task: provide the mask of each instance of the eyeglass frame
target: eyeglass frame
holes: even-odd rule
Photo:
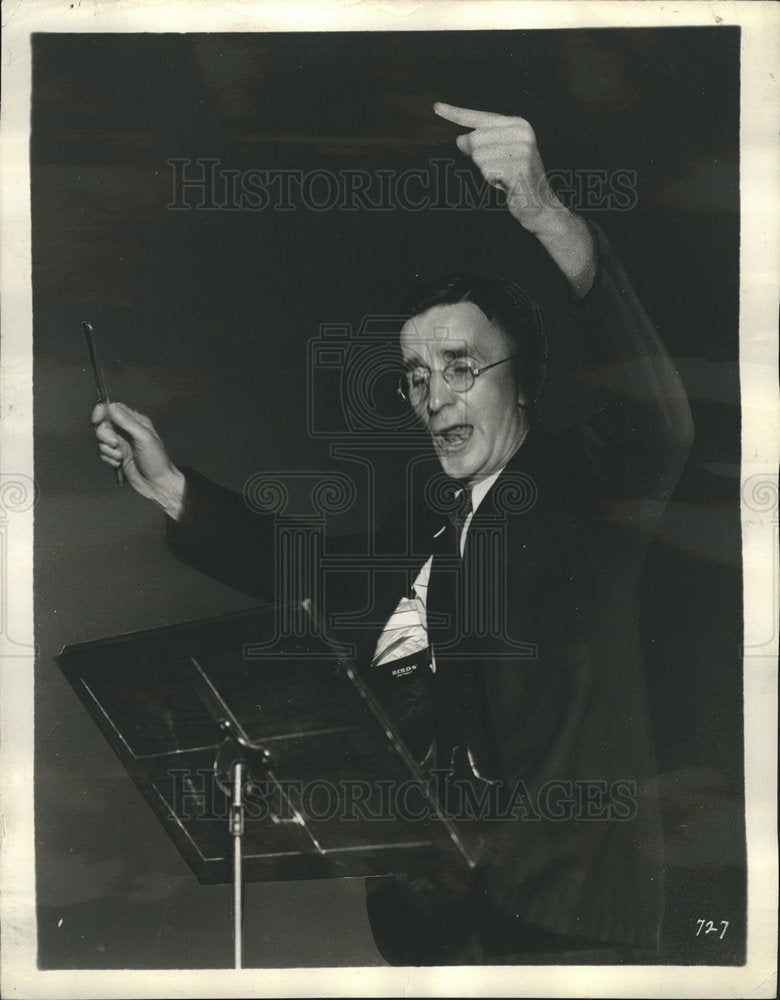
[[[461,357],[452,359],[443,369],[433,369],[419,365],[414,368],[426,368],[428,375],[426,381],[425,394],[418,403],[413,403],[407,394],[410,390],[408,384],[408,376],[413,369],[408,370],[400,375],[397,390],[399,396],[411,406],[419,406],[427,399],[430,393],[430,382],[432,374],[436,371],[441,372],[447,385],[453,392],[464,393],[472,389],[477,378],[482,374],[490,369],[519,357],[518,353],[481,367],[474,366],[470,359],[466,359],[468,368],[472,375],[471,385],[462,389],[454,388],[447,376],[447,372],[450,367],[465,359]]]

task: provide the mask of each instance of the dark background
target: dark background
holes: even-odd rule
[[[687,384],[697,429],[695,449],[650,550],[643,586],[643,632],[667,823],[669,913],[664,960],[676,963],[740,962],[745,934],[739,506],[738,262],[739,32],[735,27],[580,31],[207,35],[36,35],[34,40],[33,193],[36,510],[36,814],[39,959],[42,968],[224,967],[232,962],[230,887],[203,887],[193,878],[52,660],[62,645],[248,607],[250,600],[176,562],[165,549],[160,512],[124,488],[97,459],[88,419],[95,398],[80,323],[93,321],[110,394],[151,415],[174,457],[235,488],[259,471],[341,470],[367,485],[359,466],[331,456],[329,439],[309,433],[306,350],[323,323],[360,325],[363,317],[390,312],[417,277],[457,269],[525,275],[553,311],[555,283],[538,251],[504,212],[468,210],[315,211],[298,202],[291,211],[173,211],[173,158],[217,158],[225,169],[425,169],[432,158],[451,157],[467,170],[452,141],[459,130],[431,114],[433,100],[526,116],[535,127],[546,167],[636,171],[637,203],[629,210],[591,213],[615,243]],[[277,966],[381,964],[365,919],[361,880],[247,886],[246,965]],[[375,464],[379,513],[398,493],[398,461],[384,457]],[[731,921],[725,940],[696,936],[698,919]],[[366,516],[363,494],[353,513],[333,520],[336,531]],[[570,349],[565,339],[558,358],[561,373]],[[555,386],[545,412],[555,422]]]

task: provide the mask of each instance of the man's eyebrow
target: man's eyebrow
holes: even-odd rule
[[[442,351],[443,356],[448,362],[454,360],[466,357],[472,358],[476,356],[468,343],[446,348]],[[419,355],[413,355],[404,361],[404,367],[406,371],[418,367],[428,368],[427,364]]]
[[[455,347],[446,350],[442,353],[451,360],[455,360],[460,358],[473,356],[468,344]]]

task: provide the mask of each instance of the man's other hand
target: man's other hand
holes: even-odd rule
[[[115,468],[121,468],[127,482],[142,496],[158,503],[169,516],[178,520],[183,507],[185,480],[183,475],[170,459],[163,443],[149,418],[118,402],[98,403],[91,416],[102,461]]]

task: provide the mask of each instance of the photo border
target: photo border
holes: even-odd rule
[[[1,984],[7,997],[40,997],[417,996],[499,996],[663,996],[764,997],[775,996],[777,922],[776,760],[778,635],[767,625],[778,620],[777,532],[778,397],[777,386],[777,302],[780,271],[778,191],[780,168],[777,140],[779,112],[776,54],[780,12],[774,4],[689,2],[672,9],[664,3],[503,2],[499,0],[361,3],[346,7],[326,4],[234,2],[218,9],[203,2],[129,3],[32,0],[4,8],[2,137],[2,254],[0,258],[2,349],[0,412],[2,439],[0,483],[5,531],[2,537],[2,602],[0,731],[2,735]],[[740,371],[743,422],[742,507],[744,596],[745,776],[748,865],[748,957],[746,966],[560,967],[386,968],[102,971],[88,970],[39,971],[36,964],[33,780],[33,581],[32,535],[35,496],[32,437],[32,317],[29,144],[31,96],[31,34],[35,32],[181,32],[186,22],[186,32],[442,30],[567,28],[740,25],[742,29],[740,331]],[[757,515],[756,488],[768,499]]]

